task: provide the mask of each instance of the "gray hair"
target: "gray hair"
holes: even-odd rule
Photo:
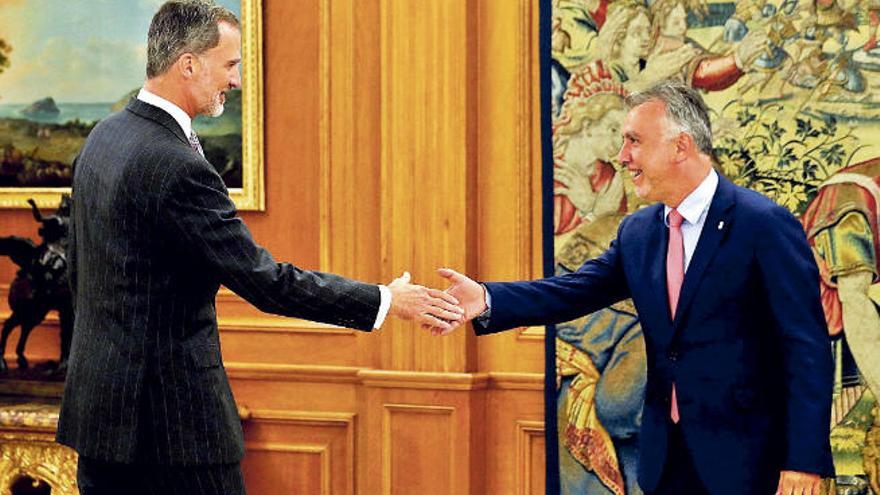
[[[710,157],[714,157],[711,126],[707,106],[698,91],[683,83],[671,80],[660,82],[646,90],[632,93],[626,97],[625,103],[628,110],[650,101],[663,101],[666,106],[666,118],[671,131],[687,133],[693,138],[700,151]]]
[[[221,21],[239,27],[239,21],[233,12],[208,0],[172,0],[163,4],[153,18],[148,33],[146,74],[149,79],[165,74],[183,53],[200,54],[218,45],[220,36],[218,26]]]

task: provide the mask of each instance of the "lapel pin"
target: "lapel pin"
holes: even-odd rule
[[[722,230],[724,226],[724,221],[720,221],[718,224],[717,228],[718,230]]]

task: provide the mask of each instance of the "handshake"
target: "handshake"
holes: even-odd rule
[[[392,297],[389,315],[405,320],[414,320],[434,335],[445,335],[478,316],[487,309],[485,287],[468,277],[448,268],[441,268],[437,272],[452,284],[444,291],[433,289],[410,283],[410,275],[407,271],[388,285]]]

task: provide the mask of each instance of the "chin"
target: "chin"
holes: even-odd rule
[[[199,114],[202,115],[215,118],[221,116],[225,109],[225,105],[222,103],[216,101],[211,104],[206,106]]]
[[[649,197],[650,193],[650,191],[645,189],[646,188],[639,187],[635,187],[635,192],[638,197],[643,200],[648,201],[652,201],[652,198]]]

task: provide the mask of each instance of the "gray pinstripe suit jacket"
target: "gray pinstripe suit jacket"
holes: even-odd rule
[[[263,311],[366,330],[372,327],[381,301],[378,287],[329,274],[302,270],[290,264],[276,262],[269,252],[257,245],[235,210],[223,182],[212,166],[191,148],[178,123],[164,111],[134,98],[125,109],[96,125],[77,159],[74,177],[70,251],[71,282],[74,293],[76,317],[69,367],[56,440],[93,459],[126,463],[141,462],[179,465],[239,462],[243,455],[242,433],[237,410],[222,363],[214,300],[221,283]]]

